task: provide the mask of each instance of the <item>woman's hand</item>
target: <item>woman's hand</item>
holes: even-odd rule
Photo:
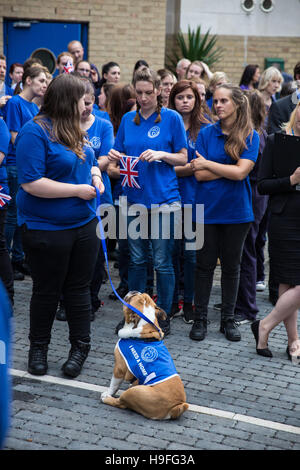
[[[290,177],[291,184],[292,186],[300,183],[300,167],[297,167],[293,174]]]
[[[92,186],[87,184],[80,184],[76,186],[77,197],[78,197],[85,200],[90,200],[96,197],[96,192],[95,187]]]
[[[92,182],[93,186],[97,188],[99,190],[100,194],[103,194],[105,190],[105,187],[102,178],[102,176],[94,175],[92,178]]]
[[[208,160],[207,160],[201,155],[196,151],[197,158],[190,161],[192,162],[190,162],[192,170],[194,171],[208,169],[209,163],[208,165]]]
[[[143,161],[151,162],[155,161],[160,160],[162,159],[165,153],[161,151],[155,151],[150,149],[146,149],[141,155],[140,153],[139,159]]]
[[[115,162],[120,160],[122,156],[122,154],[116,150],[112,149],[111,149],[108,154],[108,160],[111,162]]]
[[[4,107],[6,104],[8,100],[12,98],[12,96],[6,95],[4,97],[3,95],[0,99],[0,108]]]

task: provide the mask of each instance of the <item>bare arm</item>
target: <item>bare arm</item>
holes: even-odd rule
[[[90,185],[86,184],[73,184],[58,182],[44,177],[37,180],[33,181],[29,183],[25,183],[21,184],[23,190],[34,196],[42,198],[57,198],[78,197],[87,200],[92,199],[96,196],[96,192],[94,187]]]
[[[194,172],[192,168],[190,163],[188,163],[184,166],[175,166],[175,171],[177,176],[179,177],[183,177],[190,176],[194,174]]]
[[[156,151],[149,149],[143,152],[139,157],[142,161],[145,161],[152,162],[156,160],[162,160],[169,164],[173,166],[181,166],[186,165],[187,161],[187,150],[186,148],[182,148],[176,153],[170,153],[162,151]]]
[[[98,162],[100,170],[102,171],[106,171],[108,167],[109,163],[109,161],[108,156],[102,156],[98,158]]]
[[[117,162],[112,162],[110,163],[109,164],[107,170],[108,175],[112,178],[117,179],[120,177],[120,168]]]
[[[245,179],[254,166],[254,162],[250,160],[246,159],[242,159],[238,160],[236,164],[223,164],[208,160],[203,157],[196,151],[196,155],[199,157],[193,161],[195,170],[208,170],[219,177],[223,177],[229,179],[237,181],[241,181]]]
[[[0,165],[1,165],[5,157],[5,154],[2,152],[0,152]]]

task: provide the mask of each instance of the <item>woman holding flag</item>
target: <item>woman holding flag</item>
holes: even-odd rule
[[[170,332],[169,317],[171,311],[175,280],[172,259],[174,240],[174,222],[175,212],[180,213],[181,206],[177,180],[174,167],[187,164],[187,145],[186,134],[181,116],[173,110],[162,107],[160,79],[155,72],[146,69],[136,72],[133,83],[137,99],[137,110],[124,115],[117,133],[114,147],[108,154],[110,161],[119,161],[123,178],[123,194],[127,197],[128,211],[127,215],[128,229],[128,240],[130,256],[128,279],[129,290],[137,290],[145,293],[147,280],[147,267],[149,243],[149,238],[153,251],[153,260],[157,283],[157,303],[169,316],[161,326],[166,334]],[[141,231],[137,234],[132,232],[135,225],[140,224]],[[162,221],[167,219],[170,221],[167,228]],[[122,210],[126,212],[126,208],[121,204]]]

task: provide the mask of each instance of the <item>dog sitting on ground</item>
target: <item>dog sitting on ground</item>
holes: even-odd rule
[[[144,314],[154,324],[150,324],[133,312],[130,308],[123,306],[125,321],[124,327],[118,331],[119,340],[114,351],[115,361],[114,370],[109,389],[101,395],[102,403],[121,408],[129,408],[148,418],[159,420],[164,419],[175,419],[188,409],[184,387],[169,353],[162,340],[164,335],[159,326],[158,319],[166,319],[166,313],[158,307],[148,294],[136,292],[129,292],[124,300]],[[131,382],[132,386],[122,393],[119,398],[114,397],[124,380]]]

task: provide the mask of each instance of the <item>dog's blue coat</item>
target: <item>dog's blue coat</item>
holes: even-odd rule
[[[140,385],[154,385],[169,379],[174,376],[178,375],[176,368],[170,354],[163,341],[146,342],[141,339],[135,339],[130,338],[126,339],[120,339],[117,344],[118,350],[124,359],[129,370],[138,380]]]

